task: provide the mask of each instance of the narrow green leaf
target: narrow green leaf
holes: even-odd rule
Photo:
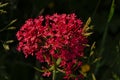
[[[85,24],[85,26],[83,28],[83,33],[87,31],[86,29],[87,29],[91,21],[91,17],[89,17]]]
[[[95,76],[92,72],[92,80],[96,80]]]
[[[90,54],[91,57],[94,53],[94,51],[91,51]]]
[[[88,26],[91,22],[91,17],[89,17],[85,25],[86,26]]]
[[[58,71],[64,73],[65,73],[65,71],[61,69],[57,68]]]
[[[96,58],[93,62],[94,63],[95,63],[101,60],[101,57]]]
[[[5,43],[9,44],[7,43],[11,43],[15,41],[13,40],[9,40],[5,42]]]
[[[6,26],[2,29],[0,31],[1,32],[5,30],[11,25],[17,21],[17,19],[12,20],[7,26]]]
[[[95,46],[96,42],[94,42],[91,47],[91,50],[95,49]]]
[[[16,19],[12,20],[8,25],[9,26],[16,22],[18,20]]]
[[[108,21],[108,24],[111,20],[114,13],[115,7],[115,0],[113,0],[112,3],[111,8],[109,14],[107,23]]]
[[[90,45],[88,44],[82,44],[83,46],[90,47]]]
[[[0,14],[4,13],[8,13],[6,11],[2,10],[0,10]]]
[[[91,25],[90,26],[86,28],[86,31],[92,30],[94,27],[95,26]]]
[[[0,3],[0,8],[5,6],[9,4],[7,3],[3,3],[5,4]]]
[[[92,34],[94,33],[92,32],[88,32],[90,33],[84,33],[83,35],[87,37],[91,35]]]
[[[40,70],[39,68],[35,67],[33,67],[34,69],[40,72],[44,72],[44,70]]]
[[[6,29],[11,30],[13,30],[17,28],[15,27],[9,27]]]

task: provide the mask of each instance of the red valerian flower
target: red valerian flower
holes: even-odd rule
[[[17,33],[16,35],[19,42],[17,49],[18,51],[22,51],[24,52],[26,58],[29,55],[35,55],[37,60],[38,60],[43,63],[45,62],[50,66],[57,64],[54,62],[56,61],[57,61],[60,57],[61,61],[58,67],[64,70],[66,74],[66,76],[65,78],[70,76],[72,74],[77,70],[79,69],[82,63],[80,59],[80,58],[84,56],[84,48],[87,47],[83,44],[87,44],[87,38],[82,34],[83,30],[83,22],[79,19],[78,19],[74,13],[72,14],[59,14],[55,13],[57,14],[42,16],[40,16],[34,19],[28,19],[25,23]],[[69,78],[67,79],[69,80]],[[54,61],[53,60],[54,58]]]

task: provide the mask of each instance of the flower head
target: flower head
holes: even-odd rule
[[[25,23],[17,33],[16,35],[19,42],[18,48],[17,46],[18,51],[23,51],[23,52],[27,58],[28,55],[35,55],[37,60],[38,60],[41,62],[45,62],[50,66],[55,64],[57,63],[53,62],[56,61],[60,58],[61,58],[61,61],[58,67],[64,70],[66,74],[66,76],[68,76],[78,69],[81,65],[82,63],[80,60],[80,58],[84,56],[84,48],[87,46],[83,45],[87,43],[87,38],[82,34],[83,28],[83,22],[79,19],[78,19],[74,13],[72,14],[54,14],[52,15],[40,16],[34,19],[28,19]],[[54,61],[53,60],[54,58]]]

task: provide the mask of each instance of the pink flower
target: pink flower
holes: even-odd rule
[[[35,55],[37,60],[38,60],[43,63],[44,62],[45,62],[50,66],[55,64],[53,60],[51,59],[53,58],[56,60],[61,57],[61,61],[58,67],[64,70],[65,70],[66,76],[68,76],[78,69],[81,65],[82,61],[81,63],[80,58],[84,56],[84,50],[85,46],[82,44],[87,44],[87,38],[82,34],[83,26],[83,22],[79,19],[78,19],[74,13],[72,14],[59,14],[55,13],[57,14],[42,16],[40,16],[34,19],[28,19],[25,23],[17,33],[16,35],[19,42],[18,47],[17,46],[18,51],[22,51],[25,55],[26,57],[30,55]],[[46,75],[45,73],[44,75]],[[75,65],[77,66],[74,66]]]
[[[49,77],[51,74],[51,72],[44,72],[43,76],[45,76]]]

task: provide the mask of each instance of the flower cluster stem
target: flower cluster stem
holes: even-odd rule
[[[53,75],[52,80],[55,80],[56,78],[56,70],[54,68],[53,73]]]

